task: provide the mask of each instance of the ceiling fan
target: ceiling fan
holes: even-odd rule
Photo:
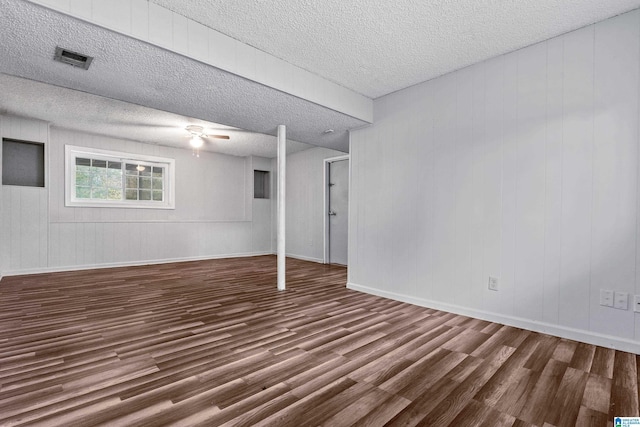
[[[206,134],[202,126],[194,125],[190,125],[185,128],[190,133],[190,144],[194,149],[194,155],[199,156],[199,149],[203,146],[205,138],[222,139],[227,140],[231,138],[227,135]]]

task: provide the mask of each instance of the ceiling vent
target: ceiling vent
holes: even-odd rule
[[[93,59],[93,57],[88,56],[75,52],[60,47],[56,47],[55,55],[54,60],[71,65],[75,67],[81,68],[87,70],[89,67]]]

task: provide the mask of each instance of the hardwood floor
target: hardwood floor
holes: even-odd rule
[[[611,426],[613,416],[638,416],[638,356],[363,294],[345,289],[346,269],[289,259],[287,292],[276,291],[275,257],[268,256],[3,278],[0,284],[0,425],[85,426],[95,425],[126,426],[159,425],[206,426],[224,425],[325,426],[427,425],[432,426]]]

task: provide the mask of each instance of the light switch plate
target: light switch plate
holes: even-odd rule
[[[628,293],[622,292],[615,292],[614,297],[614,308],[623,310],[627,310],[628,308]]]
[[[612,290],[602,289],[600,291],[600,305],[602,306],[613,307],[614,305],[614,293]]]
[[[634,300],[634,311],[636,312],[640,312],[640,295],[635,295]]]

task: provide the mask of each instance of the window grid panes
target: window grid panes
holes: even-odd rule
[[[97,150],[93,153],[75,147],[67,146],[67,186],[69,197],[66,205],[75,206],[105,206],[174,208],[171,190],[174,160],[148,156],[142,156],[138,159],[122,157],[125,153],[110,152],[103,150]]]
[[[112,161],[77,157],[75,163],[76,168],[75,173],[76,198],[80,199],[101,200],[122,200],[122,163],[118,161]]]
[[[125,194],[126,200],[135,200],[161,202],[164,200],[164,167],[144,165],[140,164],[127,163],[125,167],[126,172],[125,187]]]

